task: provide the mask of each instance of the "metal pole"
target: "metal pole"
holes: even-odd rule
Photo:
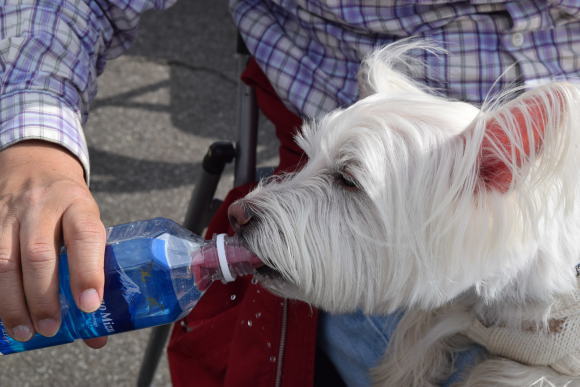
[[[238,84],[238,139],[236,143],[236,158],[234,186],[239,186],[256,180],[255,170],[256,166],[257,131],[258,125],[258,109],[256,101],[255,91],[250,87],[241,82]],[[247,57],[241,55],[240,62],[240,74],[246,66],[247,61]]]
[[[149,387],[152,381],[166,342],[171,330],[172,324],[165,325],[159,326],[153,328],[149,339],[139,373],[137,385],[139,387]]]

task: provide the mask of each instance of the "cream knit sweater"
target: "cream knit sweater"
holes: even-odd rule
[[[572,376],[580,376],[580,278],[578,278],[578,286],[575,293],[558,299],[552,308],[550,315],[551,329],[542,331],[507,328],[494,326],[486,327],[476,319],[466,333],[473,340],[486,348],[490,353],[504,357],[523,363],[531,365],[550,366],[559,373]]]

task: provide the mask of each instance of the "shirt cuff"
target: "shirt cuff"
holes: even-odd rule
[[[90,169],[87,145],[82,128],[80,114],[59,98],[51,94],[33,91],[22,91],[0,96],[0,151],[20,141],[29,140],[42,140],[54,143],[62,146],[76,156],[83,166],[87,183],[89,182]]]

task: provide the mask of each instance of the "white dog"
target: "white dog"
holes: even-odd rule
[[[461,386],[580,386],[580,299],[574,266],[580,261],[580,89],[568,83],[555,83],[524,93],[513,90],[485,104],[481,110],[469,104],[445,99],[420,86],[394,67],[413,68],[407,52],[412,49],[430,49],[424,43],[408,42],[388,46],[369,57],[363,66],[368,96],[346,109],[336,111],[305,127],[297,140],[310,159],[300,172],[265,182],[229,210],[241,236],[271,269],[260,275],[263,285],[280,295],[300,299],[330,312],[348,312],[360,309],[373,315],[408,308],[379,367],[372,372],[378,386],[432,386],[449,376],[453,367],[446,353],[476,340],[494,355],[473,368]]]

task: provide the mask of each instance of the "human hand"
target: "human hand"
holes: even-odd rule
[[[71,290],[77,306],[85,312],[93,312],[99,307],[102,299],[104,280],[103,268],[106,233],[100,218],[99,209],[84,180],[84,172],[80,162],[63,148],[57,145],[40,141],[25,141],[12,146],[0,152],[0,295],[4,295],[0,303],[0,317],[11,337],[22,342],[31,338],[35,331],[45,336],[53,336],[58,331],[61,320],[59,299],[58,266],[58,253],[63,240],[67,248]],[[86,340],[89,346],[97,348],[106,344],[106,338]]]

